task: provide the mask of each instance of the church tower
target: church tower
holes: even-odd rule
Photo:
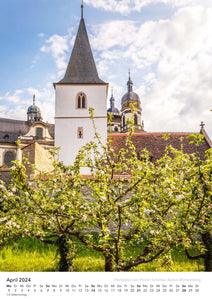
[[[73,163],[77,154],[79,149],[94,138],[94,131],[91,119],[89,113],[89,108],[94,108],[95,124],[104,144],[106,142],[107,136],[107,98],[108,84],[101,80],[98,75],[95,63],[89,41],[83,15],[83,4],[81,7],[81,18],[76,38],[72,52],[64,78],[57,83],[54,83],[55,91],[55,146],[60,148],[60,152],[59,159],[68,165]]]
[[[129,78],[127,84],[128,89],[127,93],[123,96],[121,101],[122,125],[122,132],[126,132],[128,129],[127,120],[130,120],[132,117],[131,105],[134,104],[135,106],[135,111],[133,112],[134,116],[133,116],[135,132],[145,131],[144,130],[144,123],[142,120],[142,111],[140,99],[137,93],[133,92],[133,83],[130,76],[130,71],[129,74]]]
[[[108,125],[108,132],[111,133],[117,133],[121,132],[121,114],[118,108],[115,107],[115,99],[113,95],[113,89],[111,93],[110,103],[110,107],[107,111],[108,114],[111,114],[112,119],[110,123]]]

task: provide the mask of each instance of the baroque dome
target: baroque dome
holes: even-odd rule
[[[130,91],[132,92],[127,92],[122,98],[121,102],[125,102],[123,101],[128,100],[140,101],[140,99],[138,95],[139,94],[135,94],[137,93]]]
[[[41,114],[40,109],[39,107],[35,105],[35,95],[33,95],[33,105],[29,106],[27,112],[28,123],[29,122],[41,121],[42,119],[42,118]]]
[[[30,113],[40,113],[40,108],[39,107],[35,105],[31,105],[31,107],[30,105],[27,112]]]
[[[27,112],[28,113],[36,113],[34,114],[40,113],[40,108],[39,107],[35,105],[35,95],[33,95],[33,105],[29,106]]]
[[[115,108],[110,108],[106,111],[109,113],[114,114],[120,114],[120,112],[118,108],[114,107]]]
[[[115,99],[113,95],[113,90],[112,93],[110,100],[110,108],[108,108],[107,112],[112,114],[115,115],[120,115],[120,111],[119,109],[115,107]]]

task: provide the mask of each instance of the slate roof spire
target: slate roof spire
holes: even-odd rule
[[[83,16],[83,3],[81,6],[81,18],[77,34],[72,52],[67,68],[64,78],[57,83],[68,84],[105,84],[105,82],[100,79],[98,75],[96,67],[91,48],[89,41],[85,24]]]
[[[83,18],[83,11],[84,5],[83,4],[83,0],[82,0],[81,9],[81,18]]]

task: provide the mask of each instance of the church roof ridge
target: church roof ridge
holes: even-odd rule
[[[27,122],[23,120],[12,119],[10,118],[0,118],[0,122],[7,123],[13,123],[26,124]]]
[[[136,132],[131,135],[136,136],[161,136],[166,134],[170,134],[172,136],[185,136],[198,133],[199,132],[172,132],[168,131],[170,132],[142,132],[136,133]],[[120,136],[125,137],[123,136],[128,136],[128,132],[124,133],[110,133],[109,136],[113,137],[117,136],[116,137]]]

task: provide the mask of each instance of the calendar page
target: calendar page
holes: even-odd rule
[[[120,297],[120,299],[140,299],[200,299],[211,294],[211,288],[212,278],[211,273],[162,273],[141,272],[125,273],[89,273],[85,272],[69,273],[31,273],[11,273],[2,272],[0,275],[0,299],[53,299],[81,299],[80,297],[88,299],[110,299],[110,297]]]

